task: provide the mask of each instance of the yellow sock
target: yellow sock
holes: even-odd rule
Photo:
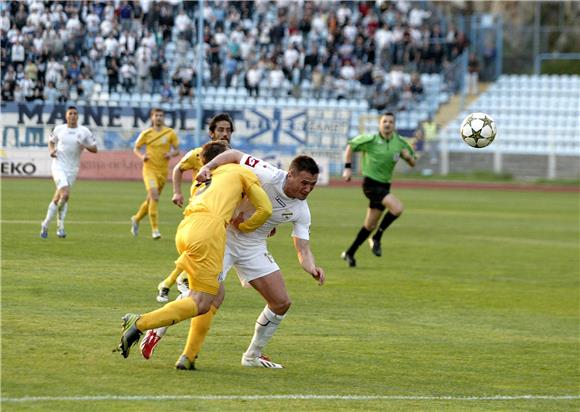
[[[181,321],[193,317],[198,313],[197,306],[193,298],[189,297],[184,299],[173,301],[156,310],[142,315],[135,324],[140,331],[145,331],[150,329],[154,329],[160,327],[173,325]]]
[[[163,286],[167,288],[171,288],[176,282],[177,277],[182,273],[182,270],[176,267],[171,273],[171,274],[162,281]]]
[[[183,353],[190,361],[193,361],[201,349],[201,348],[209,331],[213,318],[217,312],[217,308],[212,305],[207,313],[192,318],[187,340]]]
[[[149,200],[148,213],[151,227],[153,231],[158,230],[158,201]]]
[[[147,215],[149,206],[148,201],[149,200],[145,200],[140,206],[138,211],[133,217],[138,223],[143,217]]]

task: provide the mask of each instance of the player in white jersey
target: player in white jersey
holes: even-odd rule
[[[273,212],[270,218],[254,232],[245,234],[235,229],[238,224],[253,213],[253,208],[246,202],[242,203],[234,215],[236,217],[228,227],[226,247],[222,273],[220,277],[220,292],[212,304],[212,310],[200,318],[200,326],[196,328],[193,346],[187,348],[176,365],[177,369],[195,369],[194,362],[206,336],[215,312],[223,302],[224,294],[223,282],[230,268],[235,268],[242,284],[247,287],[251,286],[259,292],[267,303],[256,322],[254,335],[248,348],[242,357],[242,365],[249,367],[282,368],[282,365],[273,362],[261,352],[272,336],[292,304],[279,267],[268,250],[266,240],[275,230],[279,224],[288,222],[293,224],[292,236],[301,267],[322,285],[325,280],[324,270],[316,265],[309,244],[309,230],[311,218],[306,199],[316,184],[319,170],[314,160],[307,156],[298,156],[292,162],[288,172],[276,168],[261,160],[235,150],[230,150],[220,155],[199,170],[198,180],[202,181],[210,178],[212,169],[226,163],[239,163],[254,171],[272,203]],[[165,330],[148,331],[141,344],[141,352],[148,359]]]
[[[49,153],[52,158],[52,174],[56,187],[56,191],[48,207],[46,218],[42,221],[40,236],[44,239],[48,237],[48,225],[55,215],[57,216],[57,237],[62,238],[66,237],[64,222],[68,206],[68,200],[70,196],[70,190],[76,179],[80,165],[81,152],[85,149],[93,153],[97,153],[96,140],[89,129],[78,124],[78,109],[71,105],[66,112],[66,124],[56,126],[49,137],[48,145]]]

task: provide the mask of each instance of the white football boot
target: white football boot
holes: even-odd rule
[[[241,362],[242,366],[247,367],[270,368],[284,368],[283,365],[272,362],[268,356],[262,355],[258,357],[248,357],[243,354]]]

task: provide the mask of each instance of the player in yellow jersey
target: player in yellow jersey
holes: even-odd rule
[[[250,232],[261,226],[272,215],[272,205],[257,178],[251,171],[238,164],[226,164],[215,169],[210,180],[198,189],[184,212],[185,216],[178,228],[176,235],[176,246],[180,255],[176,262],[178,267],[187,272],[190,293],[186,298],[168,303],[159,309],[142,315],[127,313],[123,318],[121,339],[118,348],[126,359],[129,355],[130,348],[138,342],[143,332],[147,330],[175,324],[183,320],[201,315],[208,311],[219,289],[218,276],[222,269],[226,238],[226,225],[231,222],[242,232]],[[233,213],[242,200],[245,195],[257,210],[244,222],[232,221]],[[205,164],[218,154],[226,150],[227,146],[221,142],[210,142],[203,146],[202,159]],[[186,369],[190,361],[182,355],[176,363]],[[191,344],[189,335],[186,347]]]
[[[179,162],[174,168],[172,173],[173,181],[173,193],[172,202],[177,206],[182,207],[184,202],[184,198],[181,190],[183,175],[186,171],[192,170],[192,177],[194,177],[203,165],[200,155],[203,147],[199,147],[189,151]],[[210,120],[209,127],[209,136],[212,141],[223,141],[229,146],[234,128],[233,120],[229,114],[225,113],[219,113]],[[175,268],[168,277],[163,280],[158,286],[158,292],[157,301],[161,303],[165,303],[169,300],[168,296],[170,288],[175,284],[177,278],[181,272],[178,268]],[[193,179],[190,192],[190,196],[192,196],[197,182]]]
[[[142,132],[135,143],[134,152],[143,162],[143,178],[147,192],[147,198],[140,206],[136,214],[131,217],[131,233],[137,237],[140,222],[148,213],[151,226],[153,239],[157,239],[161,238],[158,225],[158,204],[160,195],[166,182],[169,164],[169,159],[179,155],[179,141],[177,135],[173,129],[165,126],[164,121],[164,111],[158,107],[151,110],[151,117],[152,127]]]

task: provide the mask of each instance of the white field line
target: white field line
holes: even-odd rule
[[[480,396],[418,396],[388,395],[384,396],[376,395],[313,395],[288,394],[284,395],[215,395],[197,396],[193,395],[131,396],[104,395],[98,396],[49,396],[6,398],[0,400],[6,403],[26,403],[56,401],[91,402],[96,401],[188,401],[192,400],[207,401],[216,401],[283,400],[333,400],[356,401],[508,401],[531,400],[544,400],[551,401],[574,400],[580,399],[580,395],[502,395]]]
[[[130,221],[131,220],[127,219],[122,221],[82,221],[66,220],[66,224],[77,224],[82,225],[86,224],[95,225],[95,224],[102,225],[125,225],[130,226]],[[41,220],[36,221],[28,220],[0,220],[0,224],[27,224],[40,225]]]

